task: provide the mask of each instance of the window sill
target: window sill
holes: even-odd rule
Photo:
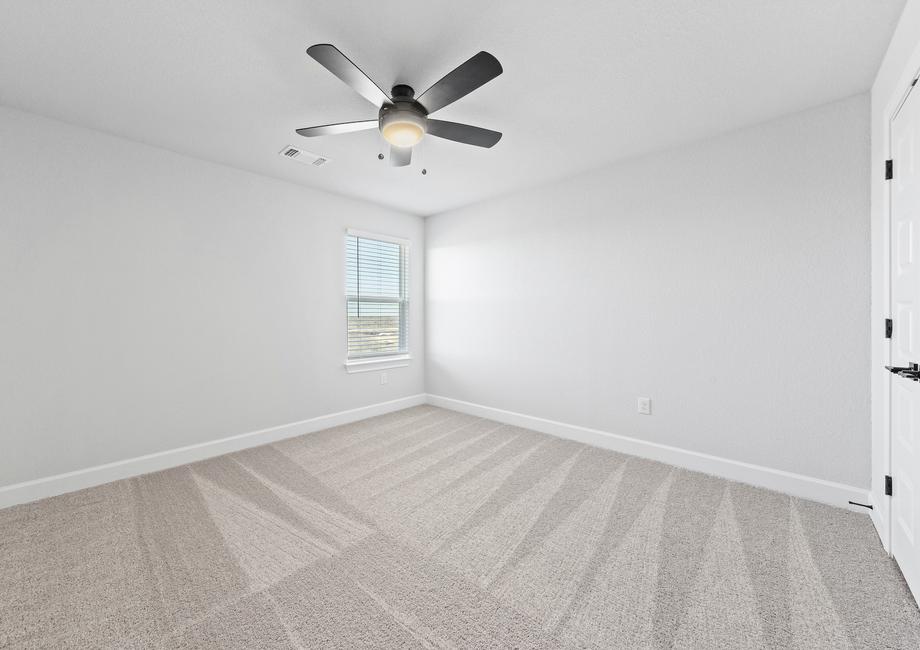
[[[345,369],[349,374],[353,373],[366,372],[404,367],[408,367],[411,356],[407,354],[365,359],[349,360],[345,362]]]

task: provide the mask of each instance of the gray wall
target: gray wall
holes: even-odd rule
[[[0,486],[239,434],[423,392],[422,219],[217,165],[0,107],[0,397]],[[389,383],[382,387],[377,373],[345,373],[344,233],[347,226],[407,238],[413,241],[410,330],[412,366],[388,371]],[[303,173],[322,173],[305,166]]]
[[[868,194],[869,108],[866,94],[713,139],[621,164],[570,180],[429,218],[426,227],[427,392],[865,488],[869,486],[869,198]],[[652,416],[637,415],[636,397],[652,397]]]

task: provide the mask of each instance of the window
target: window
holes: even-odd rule
[[[407,340],[408,312],[408,243],[393,238],[348,231],[346,238],[347,360],[371,360],[406,355],[408,351]]]

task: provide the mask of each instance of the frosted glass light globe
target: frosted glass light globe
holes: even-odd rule
[[[381,113],[379,127],[384,139],[393,146],[406,148],[411,147],[418,143],[426,133],[427,119],[425,115],[413,107],[405,107],[398,105],[394,108],[385,108]]]
[[[383,137],[392,145],[400,147],[410,147],[418,143],[422,138],[424,134],[424,129],[419,125],[415,123],[407,121],[394,121],[384,126],[382,130]]]

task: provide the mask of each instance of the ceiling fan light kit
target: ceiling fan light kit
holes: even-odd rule
[[[411,161],[412,147],[420,142],[426,134],[465,144],[489,148],[501,139],[502,133],[474,126],[428,118],[429,114],[441,109],[468,94],[502,73],[502,67],[495,57],[486,52],[480,52],[447,74],[416,99],[413,88],[404,84],[395,85],[388,96],[349,59],[331,44],[318,44],[306,49],[309,55],[379,109],[378,119],[334,124],[297,129],[297,133],[305,137],[332,135],[370,129],[377,127],[390,146],[390,163],[394,166],[408,166]]]
[[[420,141],[427,131],[427,113],[418,106],[417,102],[410,102],[395,100],[394,105],[384,105],[379,111],[379,128],[385,140],[393,146],[404,147],[412,147]]]

